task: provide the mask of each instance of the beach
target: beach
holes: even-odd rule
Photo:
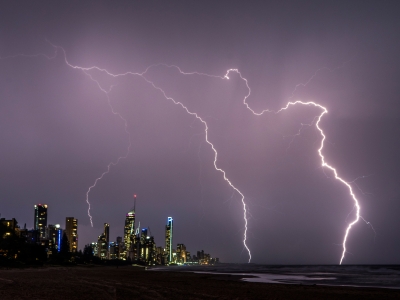
[[[251,282],[242,282],[243,275],[215,274],[166,271],[149,271],[142,267],[125,266],[121,267],[83,266],[73,267],[52,267],[0,270],[0,299],[98,299],[191,299],[400,299],[400,290],[379,288],[341,287],[335,286],[288,284],[278,284]]]

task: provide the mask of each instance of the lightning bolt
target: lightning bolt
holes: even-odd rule
[[[246,107],[255,115],[260,116],[267,112],[272,112],[276,114],[286,110],[291,106],[301,105],[317,107],[321,109],[321,113],[316,117],[317,121],[315,123],[317,129],[320,133],[322,137],[319,149],[318,150],[318,154],[321,160],[321,166],[326,168],[332,171],[336,180],[337,180],[347,187],[349,194],[354,201],[354,205],[356,212],[356,217],[353,221],[349,223],[345,231],[342,245],[343,249],[339,264],[342,264],[347,250],[346,245],[347,240],[351,229],[361,218],[375,231],[372,226],[372,224],[364,220],[360,215],[360,207],[359,202],[354,193],[351,185],[338,175],[337,169],[327,163],[322,151],[324,147],[324,143],[326,139],[324,132],[320,126],[320,122],[323,116],[328,113],[327,108],[315,102],[310,101],[306,102],[298,100],[296,101],[290,101],[283,107],[277,111],[272,111],[267,109],[262,111],[258,113],[251,109],[247,102],[247,99],[250,95],[251,91],[247,79],[243,77],[241,73],[236,69],[231,69],[226,72],[225,78],[229,79],[229,72],[236,72],[245,83],[249,91],[249,92],[244,98],[243,102]],[[295,90],[300,86],[306,87],[305,86],[310,83],[320,70],[327,69],[327,68],[323,68],[316,71],[312,77],[304,84],[297,84],[290,98],[294,97]],[[328,69],[330,71],[335,70],[344,66],[344,63],[343,65],[332,70]]]
[[[113,75],[106,70],[96,67],[91,67],[87,68],[73,65],[68,62],[66,52],[64,48],[53,44],[50,41],[46,40],[55,50],[55,55],[56,57],[59,49],[63,52],[64,61],[68,67],[82,71],[92,81],[97,85],[101,92],[102,92],[106,95],[107,101],[112,113],[116,116],[121,119],[124,125],[124,130],[128,137],[128,146],[125,155],[119,156],[115,162],[110,162],[107,166],[106,170],[100,175],[88,189],[86,193],[86,198],[85,200],[88,206],[87,214],[90,220],[91,225],[93,228],[93,218],[90,212],[91,206],[89,199],[89,195],[92,189],[96,187],[98,181],[102,180],[105,175],[109,173],[112,167],[117,165],[122,159],[126,159],[129,155],[132,144],[130,134],[128,130],[128,123],[126,119],[119,113],[115,111],[111,103],[111,100],[109,94],[112,90],[115,85],[111,85],[108,90],[102,87],[99,81],[96,80],[89,72],[93,70],[97,70],[103,72],[105,72],[109,75]]]
[[[324,132],[320,126],[320,122],[323,116],[328,113],[327,108],[315,102],[310,101],[306,102],[298,100],[296,101],[290,101],[283,107],[277,111],[272,111],[267,109],[257,113],[248,105],[247,100],[251,93],[251,90],[248,83],[248,80],[242,76],[238,69],[229,69],[223,78],[228,79],[231,72],[237,73],[239,76],[245,83],[249,92],[244,98],[243,103],[255,116],[260,116],[267,112],[277,114],[288,109],[291,106],[301,105],[308,106],[313,106],[321,109],[321,113],[316,118],[317,121],[315,123],[317,129],[320,133],[322,137],[319,149],[318,150],[318,154],[321,160],[321,166],[326,168],[332,171],[336,180],[337,180],[347,187],[349,194],[354,202],[354,206],[356,210],[356,217],[353,221],[349,223],[345,231],[342,245],[343,249],[342,254],[340,260],[340,264],[342,264],[346,251],[347,251],[346,244],[351,228],[358,222],[361,217],[360,214],[360,207],[359,202],[354,193],[351,185],[338,175],[337,169],[327,163],[322,151],[324,147],[324,143],[326,139]],[[293,92],[291,97],[293,97],[297,87],[302,86],[306,86],[317,74],[319,70],[304,84],[298,84]],[[244,204],[244,195],[242,200]],[[247,226],[247,220],[245,217],[246,221]]]
[[[296,101],[290,101],[283,107],[277,111],[272,111],[267,109],[260,112],[256,112],[248,105],[247,100],[251,93],[248,81],[237,69],[228,69],[224,76],[213,75],[197,72],[185,72],[175,65],[168,65],[163,63],[151,65],[143,73],[138,73],[129,71],[124,73],[114,74],[105,69],[96,66],[88,67],[83,67],[71,64],[67,59],[66,51],[61,47],[53,44],[47,41],[55,50],[54,56],[48,56],[43,54],[33,55],[27,55],[19,54],[15,56],[10,56],[5,58],[14,58],[19,56],[32,57],[43,56],[48,59],[54,59],[58,54],[59,48],[63,53],[64,61],[68,67],[81,71],[93,81],[106,96],[109,105],[113,114],[119,117],[124,122],[125,131],[128,136],[129,144],[125,155],[120,157],[114,162],[109,163],[106,169],[94,182],[88,189],[86,193],[86,201],[88,205],[88,215],[93,228],[92,218],[90,211],[89,193],[104,176],[110,172],[111,167],[115,166],[129,155],[131,144],[130,134],[128,130],[128,124],[126,119],[119,113],[114,110],[109,95],[113,86],[107,90],[91,75],[90,71],[98,71],[106,74],[114,78],[131,75],[143,78],[145,82],[160,92],[168,100],[181,107],[188,114],[193,116],[204,125],[205,140],[214,152],[214,157],[213,164],[215,169],[223,175],[223,179],[227,182],[236,193],[240,195],[243,209],[244,228],[243,239],[243,247],[247,250],[249,257],[248,262],[251,262],[251,252],[247,244],[248,218],[248,208],[246,203],[244,194],[229,180],[224,170],[218,167],[217,163],[218,159],[218,153],[214,145],[210,142],[208,134],[209,130],[207,122],[196,113],[189,110],[182,102],[178,101],[167,95],[165,91],[145,76],[150,69],[161,66],[177,69],[181,75],[190,75],[205,76],[229,81],[231,73],[235,73],[244,81],[248,91],[243,100],[243,104],[256,116],[260,116],[266,113],[273,113],[277,114],[288,109],[292,106],[302,105],[305,106],[313,106],[318,108],[322,111],[314,120],[311,124],[302,124],[302,126],[311,126],[314,122],[317,129],[320,133],[322,137],[318,153],[321,160],[321,166],[332,171],[336,180],[342,183],[347,189],[350,195],[353,200],[356,211],[356,217],[353,221],[349,223],[346,229],[342,245],[343,249],[340,261],[341,265],[347,251],[346,244],[351,228],[361,219],[370,224],[360,216],[360,207],[359,202],[354,193],[351,185],[339,176],[336,168],[327,163],[322,151],[323,150],[326,137],[320,125],[323,116],[328,113],[327,108],[315,102],[310,101],[306,102],[298,100]],[[304,84],[300,84],[296,85],[289,100],[293,97],[298,87],[305,86],[312,81],[319,71],[325,69],[332,71],[344,66],[345,62],[343,65],[332,70],[327,68],[323,68],[316,71],[312,77]],[[301,130],[295,136],[300,135]]]

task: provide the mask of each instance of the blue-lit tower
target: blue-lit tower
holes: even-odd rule
[[[173,244],[173,221],[172,217],[168,217],[167,226],[166,224],[165,241],[165,250],[167,262],[168,264],[172,262],[173,260],[172,246]]]

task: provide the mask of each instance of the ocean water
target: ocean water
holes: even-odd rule
[[[342,286],[365,287],[374,287],[381,288],[400,289],[400,265],[270,265],[248,264],[224,264],[226,263],[212,266],[178,266],[158,267],[150,268],[150,270],[157,271],[157,270],[170,271],[195,272],[201,273],[220,274],[242,275],[246,277],[240,280],[251,282],[258,282],[288,284],[319,285]]]

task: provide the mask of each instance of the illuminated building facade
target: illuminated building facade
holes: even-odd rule
[[[133,209],[127,213],[125,221],[124,232],[124,251],[122,257],[122,259],[127,259],[129,256],[129,252],[132,251],[132,243],[134,242],[135,232],[135,212]]]
[[[110,227],[108,223],[104,223],[104,228],[103,232],[98,238],[97,246],[98,248],[98,254],[99,258],[104,259],[109,259],[109,227]]]
[[[139,260],[143,263],[147,265],[154,265],[155,263],[155,246],[154,237],[148,235],[148,230],[147,228],[143,228],[141,232],[140,241],[140,258]]]
[[[5,218],[1,218],[0,221],[6,228],[7,226],[7,229],[5,233],[4,231],[3,238],[10,235],[13,233],[17,233],[18,229],[17,222],[15,218],[14,218],[10,220],[6,220]]]
[[[39,233],[39,238],[44,239],[46,238],[47,217],[47,208],[48,208],[46,204],[37,204],[39,205],[34,205],[35,212],[34,217],[34,230],[37,230]]]
[[[177,246],[176,255],[176,259],[178,264],[182,264],[186,263],[187,259],[187,255],[186,246],[183,244],[178,244]]]
[[[117,242],[111,242],[109,245],[109,259],[113,260],[118,259],[119,259],[119,246]]]
[[[124,250],[124,245],[123,240],[121,236],[118,236],[116,239],[116,243],[118,246],[118,259],[122,259],[122,257]]]
[[[98,237],[97,247],[98,257],[101,259],[108,259],[107,254],[108,256],[108,245],[106,241],[106,239],[104,233]]]
[[[109,230],[110,225],[108,223],[104,223],[104,235],[107,247],[106,252],[106,258],[109,259],[109,253],[110,255],[109,247],[110,243],[109,242]]]
[[[186,261],[184,262],[188,263],[192,262],[191,257],[191,253],[188,251],[186,251]]]
[[[49,245],[50,249],[54,249],[58,252],[60,252],[61,242],[62,237],[63,233],[63,230],[61,229],[59,224],[55,224],[57,225],[48,225],[47,230],[47,236],[49,240]]]
[[[66,219],[65,232],[67,236],[69,243],[69,251],[72,252],[77,252],[78,246],[78,236],[77,232],[78,226],[78,220],[73,217],[67,217]]]
[[[129,256],[131,260],[132,261],[139,261],[141,256],[141,237],[138,232],[138,229],[132,237],[131,242],[131,251],[129,252]]]
[[[172,249],[173,241],[173,221],[172,217],[168,217],[168,219],[165,232],[165,248],[166,264],[172,263],[173,261],[173,253]]]
[[[92,242],[91,244],[93,256],[96,256],[97,258],[98,254],[98,246],[96,242]]]
[[[161,247],[156,247],[155,254],[155,264],[159,265],[163,265],[165,264],[164,259],[164,249]]]
[[[109,229],[110,225],[108,223],[104,223],[104,233],[107,244],[108,246],[109,244]]]
[[[212,258],[210,254],[206,253],[204,253],[204,250],[200,250],[202,251],[197,251],[197,257],[195,256],[193,256],[193,263],[197,263],[200,265],[211,265],[218,264],[219,262],[219,258]]]

